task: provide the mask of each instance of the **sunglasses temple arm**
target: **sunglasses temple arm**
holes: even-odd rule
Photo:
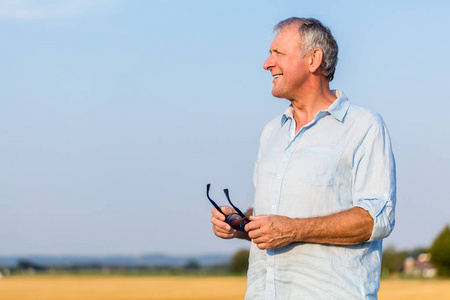
[[[239,209],[239,208],[236,207],[231,201],[229,195],[228,189],[224,189],[224,192],[226,196],[228,201],[230,204],[237,212],[245,221],[247,223],[251,222],[250,221]]]
[[[209,194],[210,184],[207,184],[207,197],[208,199],[215,208],[226,217],[227,215],[224,213],[223,212],[217,204],[210,198]]]

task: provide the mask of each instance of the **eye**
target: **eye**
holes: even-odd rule
[[[272,49],[274,50],[270,50],[269,53],[271,56],[272,54],[279,55],[283,55],[285,54],[281,52],[277,49]]]
[[[278,50],[275,50],[272,52],[278,55],[282,55],[285,53],[283,53]]]

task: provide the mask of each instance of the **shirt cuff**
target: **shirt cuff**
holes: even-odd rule
[[[361,199],[357,202],[356,206],[360,207],[364,209],[369,212],[374,221],[374,224],[371,236],[368,241],[369,242],[381,239],[389,236],[393,229],[395,224],[394,213],[394,206],[389,193],[385,192],[382,196],[378,198],[368,199]]]

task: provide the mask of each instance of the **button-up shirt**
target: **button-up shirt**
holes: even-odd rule
[[[296,124],[293,115],[293,108],[289,107],[285,113],[271,121],[263,130],[254,173],[255,194],[254,215],[274,214],[297,218],[320,217],[347,210],[357,206],[367,210],[374,220],[373,232],[369,240],[361,244],[348,246],[298,242],[276,249],[260,250],[253,242],[251,246],[246,299],[346,299],[377,299],[380,277],[382,238],[387,237],[394,227],[394,211],[396,199],[395,164],[388,132],[382,119],[377,113],[351,104],[342,91],[335,91],[337,98],[327,110],[319,111],[313,120],[295,133]]]

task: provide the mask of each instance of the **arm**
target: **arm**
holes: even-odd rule
[[[211,222],[213,225],[213,230],[216,236],[225,239],[230,239],[234,238],[245,239],[250,241],[250,239],[247,232],[238,231],[234,229],[228,224],[225,221],[225,216],[216,209],[214,207],[211,211],[212,213]],[[227,206],[221,206],[221,210],[228,215],[236,212],[231,208]],[[253,214],[253,208],[249,208],[244,214],[248,217]]]
[[[366,241],[371,237],[374,222],[369,213],[365,210],[359,207],[354,207],[352,209],[327,216],[302,219],[296,218],[289,218],[284,216],[274,215],[261,215],[249,218],[253,221],[246,225],[245,229],[250,237],[260,249],[266,249],[282,247],[293,242],[305,242],[344,245],[358,244]]]
[[[388,132],[381,119],[379,126],[373,126],[368,132],[365,139],[355,154],[352,179],[353,191],[353,205],[360,207],[369,212],[374,221],[374,226],[372,234],[369,241],[373,241],[385,238],[390,235],[394,227],[395,223],[396,187],[395,162]]]
[[[249,218],[253,221],[246,226],[246,230],[260,249],[265,249],[281,247],[293,242],[305,242],[341,245],[348,245],[377,240],[387,237],[393,229],[395,222],[394,212],[396,199],[395,174],[395,164],[388,132],[380,119],[380,122],[371,127],[360,147],[355,153],[352,178],[353,192],[353,208],[348,210],[326,216],[301,219],[292,219],[287,217],[274,215],[263,215]]]

